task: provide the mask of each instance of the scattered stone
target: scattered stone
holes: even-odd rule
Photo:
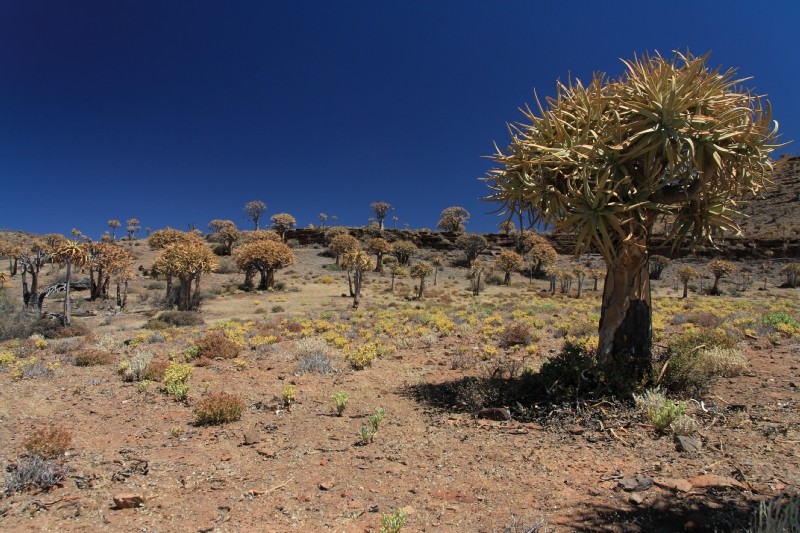
[[[684,436],[676,435],[675,440],[676,446],[678,451],[682,452],[691,453],[698,453],[702,451],[702,442],[700,438],[691,436]]]
[[[257,443],[261,441],[260,434],[257,429],[253,428],[244,433],[244,445],[252,445]]]
[[[624,478],[619,481],[619,486],[624,490],[628,492],[640,492],[649,489],[654,483],[653,479],[648,476],[639,474],[630,478]]]
[[[662,488],[679,492],[688,492],[693,488],[690,482],[684,479],[678,479],[664,478],[662,479],[654,479],[654,484]]]
[[[318,486],[320,490],[327,491],[331,490],[335,485],[335,480],[331,479],[319,483]]]
[[[116,508],[119,509],[136,508],[145,504],[145,498],[143,495],[132,493],[121,493],[113,496],[113,501]]]
[[[477,500],[474,496],[458,491],[442,489],[432,493],[432,497],[444,501],[466,503],[475,503]]]
[[[729,477],[712,474],[706,474],[694,477],[687,480],[694,488],[707,488],[711,487],[724,488],[738,488],[748,490],[747,486],[735,479]]]
[[[275,458],[278,452],[271,446],[262,445],[254,448],[259,455],[269,458]]]
[[[631,494],[630,494],[629,498],[628,498],[630,502],[636,505],[641,505],[644,501],[644,495],[635,492]]]
[[[577,425],[573,425],[568,428],[568,432],[573,435],[581,435],[584,433],[585,429],[581,426]]]
[[[491,420],[504,421],[511,420],[511,414],[507,408],[484,408],[477,413],[477,417]]]

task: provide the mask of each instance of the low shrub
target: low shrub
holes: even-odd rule
[[[113,361],[113,355],[106,351],[95,349],[88,349],[81,351],[74,355],[74,366],[83,367],[105,365],[111,364]]]
[[[685,413],[685,404],[667,399],[663,392],[657,389],[651,389],[640,395],[633,394],[634,400],[638,408],[645,414],[647,418],[653,425],[657,431],[664,432],[677,419]]]
[[[750,533],[763,533],[786,532],[795,533],[800,531],[800,494],[789,494],[776,497],[772,499],[761,501],[751,521],[751,528],[747,531]]]
[[[240,420],[245,408],[245,402],[236,395],[225,393],[216,393],[208,396],[198,401],[194,408],[194,414],[198,425],[217,425]]]
[[[240,347],[237,343],[225,336],[222,331],[216,330],[205,334],[197,343],[198,356],[212,359],[216,358],[231,359],[236,358],[240,352]]]
[[[164,375],[170,364],[168,361],[162,360],[157,360],[149,363],[145,368],[143,378],[148,381],[160,382],[164,379]]]
[[[349,394],[343,391],[339,391],[334,393],[332,397],[337,414],[337,416],[341,416],[346,408],[349,400]]]
[[[4,492],[5,496],[35,488],[45,492],[55,486],[60,486],[65,479],[70,469],[61,463],[45,459],[37,455],[32,456],[20,458],[15,465],[10,466],[5,477],[5,487]]]
[[[53,426],[55,427],[42,427],[35,430],[23,440],[23,446],[28,453],[49,460],[60,458],[64,456],[72,443],[72,433],[62,428]]]
[[[500,344],[507,347],[516,346],[525,346],[531,343],[531,336],[529,328],[523,324],[515,323],[505,327],[500,337]]]
[[[118,368],[118,372],[122,375],[125,381],[136,382],[140,381],[145,378],[145,371],[147,367],[153,360],[153,353],[147,350],[137,349],[130,359],[121,362]]]
[[[179,327],[188,326],[197,326],[205,324],[205,322],[200,314],[195,311],[183,311],[172,310],[168,311],[164,311],[157,316],[157,320],[165,323],[171,326]]]
[[[692,396],[701,395],[708,390],[714,379],[721,372],[728,372],[730,367],[723,354],[733,354],[736,346],[736,337],[719,328],[695,328],[684,332],[671,339],[664,357],[653,370],[659,374],[654,381],[658,385],[679,396]]]
[[[165,371],[163,377],[167,393],[171,395],[178,400],[185,400],[189,392],[188,380],[192,372],[192,366],[187,364],[182,364],[171,362]]]

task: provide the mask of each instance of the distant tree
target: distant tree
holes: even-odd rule
[[[474,260],[471,265],[468,276],[470,280],[471,289],[474,296],[478,296],[483,287],[483,281],[482,277],[484,272],[485,266],[480,260]]]
[[[328,217],[327,213],[321,212],[319,215],[320,225],[320,229],[325,229],[325,222],[327,221]]]
[[[605,269],[599,268],[591,268],[589,274],[593,281],[593,291],[596,292],[598,291],[598,286],[599,280],[603,278],[606,274]]]
[[[108,227],[111,229],[111,240],[116,240],[116,229],[120,227],[121,225],[120,221],[115,219],[112,219],[107,222]]]
[[[511,273],[519,269],[523,262],[522,256],[510,250],[504,250],[495,258],[495,264],[497,268],[505,274],[503,282],[506,285],[510,285],[511,277]]]
[[[333,226],[336,226],[337,217],[336,215],[332,215],[331,218]]]
[[[391,252],[393,246],[384,239],[379,237],[368,240],[366,246],[366,250],[370,253],[376,255],[376,261],[375,272],[383,272],[383,256]]]
[[[246,203],[243,209],[248,219],[253,221],[255,226],[254,230],[259,230],[259,220],[261,216],[267,209],[267,205],[263,202],[259,200],[253,200]]]
[[[209,228],[212,232],[212,238],[216,241],[222,243],[225,249],[224,255],[231,255],[234,243],[240,238],[241,234],[234,222],[230,220],[214,219],[209,224]]]
[[[441,213],[439,221],[436,226],[445,231],[456,232],[461,232],[465,231],[465,226],[470,217],[469,213],[465,208],[457,206],[445,208]]]
[[[384,220],[388,214],[392,210],[392,206],[388,202],[382,201],[377,202],[372,202],[370,206],[375,215],[379,229],[382,231],[384,228]]]
[[[781,272],[783,274],[786,276],[786,281],[785,286],[789,288],[794,288],[798,286],[798,281],[800,281],[800,263],[794,262],[790,262],[782,267]]]
[[[682,298],[688,298],[688,286],[689,282],[700,277],[700,273],[695,269],[690,266],[686,265],[678,268],[676,272],[676,277],[682,282],[683,286],[683,293]]]
[[[396,230],[397,228],[397,223],[399,219],[397,216],[392,216],[393,225],[393,229]]]
[[[512,220],[508,219],[499,223],[498,226],[499,229],[502,234],[509,235],[515,231],[516,231],[516,226]]]
[[[71,318],[70,295],[72,268],[80,268],[88,261],[88,255],[84,246],[75,241],[68,241],[53,252],[53,260],[64,264],[66,268],[65,283],[65,293],[63,311],[63,325],[68,327],[71,323]]]
[[[584,280],[590,272],[586,267],[579,265],[572,268],[572,273],[578,284],[577,293],[576,297],[580,299],[582,297]]]
[[[430,258],[430,262],[434,268],[434,276],[433,285],[436,286],[437,284],[438,271],[440,270],[444,263],[444,257],[440,254],[436,254]]]
[[[425,279],[429,276],[434,273],[434,268],[428,262],[418,262],[410,267],[409,274],[411,277],[419,280],[416,298],[419,300],[424,299]]]
[[[352,252],[360,249],[360,245],[357,239],[348,234],[339,234],[332,239],[329,245],[329,252],[334,255],[336,264],[339,265],[341,256],[349,252]]]
[[[85,243],[85,248],[87,259],[84,265],[89,274],[90,282],[90,299],[95,300],[99,298],[106,299],[112,276],[129,267],[132,262],[132,256],[130,252],[115,242],[101,242],[99,243]]]
[[[532,267],[530,274],[531,278],[541,275],[544,268],[555,263],[558,257],[556,250],[545,237],[535,233],[526,233],[522,243],[522,248]]]
[[[272,227],[280,236],[285,243],[286,231],[293,229],[296,225],[296,219],[291,214],[285,213],[274,214],[271,218]]]
[[[348,281],[350,282],[352,273],[352,283],[350,283],[351,295],[353,298],[353,309],[358,309],[360,302],[360,298],[364,274],[374,268],[370,257],[367,252],[360,250],[353,250],[344,254],[342,258],[342,266],[348,271]]]
[[[131,218],[127,220],[127,235],[129,241],[133,240],[135,233],[139,231],[140,227],[140,221],[135,218]]]
[[[401,277],[406,275],[406,270],[398,264],[391,267],[391,285],[390,289],[393,293],[395,286],[395,277]]]
[[[709,294],[714,295],[722,294],[719,288],[719,280],[724,277],[732,273],[736,270],[736,266],[729,261],[717,259],[718,260],[712,260],[707,266],[708,268],[714,276],[714,283],[712,288],[710,289]]]
[[[14,277],[17,273],[19,256],[22,252],[22,248],[17,244],[4,240],[0,239],[0,258],[5,256],[8,260],[9,275]]]
[[[51,250],[42,240],[36,240],[21,250],[18,257],[18,261],[22,271],[22,281],[23,301],[26,307],[40,311],[39,304],[39,293],[38,289],[39,275],[42,267],[51,260]],[[31,283],[29,287],[27,279],[28,273],[31,277]]]
[[[159,272],[178,279],[179,283],[177,294],[167,293],[167,301],[177,306],[178,310],[185,311],[197,309],[200,303],[200,286],[202,274],[213,271],[218,265],[216,258],[210,249],[201,239],[196,237],[191,233],[187,233],[186,238],[166,246],[156,259],[153,266]]]
[[[649,259],[649,276],[651,280],[660,280],[664,269],[668,266],[672,264],[672,260],[667,257],[660,255],[652,255]]]
[[[417,253],[418,248],[412,241],[398,241],[392,244],[392,254],[397,258],[399,265],[407,265],[412,256]]]
[[[480,253],[488,247],[488,242],[482,235],[474,234],[465,234],[458,237],[455,242],[456,247],[464,251],[468,265],[471,266]]]
[[[276,271],[295,263],[296,259],[290,248],[284,242],[267,239],[262,239],[250,242],[238,247],[234,253],[235,259],[238,267],[245,272],[245,287],[248,289],[252,288],[252,282],[253,272],[260,272],[259,290],[268,290],[274,287],[274,275]]]

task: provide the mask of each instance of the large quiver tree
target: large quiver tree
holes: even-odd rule
[[[739,232],[732,216],[736,198],[760,190],[767,182],[771,167],[770,154],[776,146],[777,126],[773,125],[769,102],[741,87],[734,71],[710,70],[706,64],[708,57],[677,54],[669,60],[655,54],[624,62],[627,70],[616,80],[597,73],[588,86],[576,81],[557,85],[557,95],[524,114],[528,122],[510,126],[511,141],[506,150],[498,150],[493,159],[501,166],[485,178],[492,191],[490,198],[502,203],[507,211],[528,213],[534,222],[575,235],[578,254],[594,248],[604,257],[607,267],[599,330],[598,357],[603,364],[631,370],[627,383],[644,376],[650,369],[652,337],[650,291],[648,275],[649,240],[655,221],[664,215],[674,220],[669,237],[673,242],[709,240],[716,228]]]

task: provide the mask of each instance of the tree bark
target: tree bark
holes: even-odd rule
[[[64,315],[63,322],[64,326],[70,326],[71,320],[70,297],[71,275],[71,261],[67,258],[65,262],[66,266],[65,296],[64,299],[64,309],[63,307]]]
[[[511,281],[511,272],[509,271],[510,272],[505,272],[503,284],[507,286],[509,286]]]
[[[619,376],[621,383],[631,384],[637,382],[650,373],[652,340],[651,303],[647,249],[644,245],[626,241],[622,246],[618,257],[606,260],[608,267],[603,296],[599,332],[598,358],[602,365],[614,368],[614,373],[623,372],[627,375]]]

